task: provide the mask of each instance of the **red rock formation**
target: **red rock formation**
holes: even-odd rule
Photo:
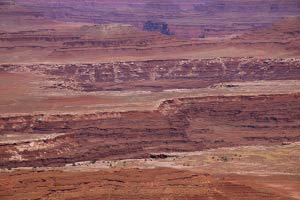
[[[272,43],[275,44],[275,43],[280,44],[286,45],[286,47],[289,51],[293,51],[294,50],[299,51],[300,41],[299,37],[300,35],[300,17],[288,17],[290,18],[285,18],[269,27],[268,28],[243,34],[239,36],[233,38],[231,41],[241,44],[245,43],[244,44],[260,46],[265,46]],[[298,54],[297,52],[296,55]]]
[[[141,31],[131,25],[119,24],[109,24],[101,25],[77,23],[69,23],[50,20],[43,18],[39,12],[26,9],[13,4],[0,5],[1,17],[6,23],[0,23],[0,63],[84,63],[107,62],[125,60],[138,60],[186,58],[221,57],[227,56],[231,57],[250,56],[278,56],[282,57],[298,55],[299,51],[299,35],[297,34],[299,30],[299,18],[293,18],[288,25],[284,22],[276,25],[276,31],[271,28],[256,32],[251,32],[252,37],[244,35],[230,39],[183,39],[176,36],[168,36],[157,33]],[[187,32],[183,31],[185,25],[174,24],[169,27],[179,27],[182,34],[193,34],[187,28]],[[231,29],[231,25],[221,24],[214,31]],[[201,25],[201,37],[205,37],[206,33],[203,32],[213,30]],[[287,33],[287,26],[290,26],[294,33]],[[192,29],[200,25],[191,25]]]
[[[171,27],[171,32],[188,37],[197,37],[202,35],[209,36],[221,36],[239,33],[251,29],[264,26],[269,25],[274,21],[284,16],[299,15],[300,5],[297,0],[290,0],[286,1],[274,0],[265,1],[259,0],[240,1],[236,0],[200,1],[191,0],[185,1],[170,0],[166,1],[148,0],[144,0],[133,2],[125,0],[105,1],[96,1],[92,0],[84,1],[67,1],[54,0],[50,1],[40,0],[32,0],[30,1],[18,0],[16,1],[25,6],[42,12],[50,18],[61,19],[69,21],[74,21],[98,23],[106,23],[115,22],[128,23],[142,27],[143,23],[149,20],[162,20]]]
[[[297,163],[299,147],[291,142],[300,142],[300,102],[299,17],[289,17],[299,15],[299,4],[297,0],[250,0],[246,1],[228,0],[207,1],[189,0],[185,1],[173,0],[162,1],[152,0],[141,0],[133,2],[129,0],[71,0],[67,1],[53,0],[18,0],[14,1],[0,0],[0,186],[0,199],[136,199],[196,199],[241,200],[260,199],[291,200],[300,196],[295,189],[299,182]],[[252,145],[243,152],[247,159],[241,159],[241,155],[227,156],[223,154],[235,152],[238,148],[213,150],[194,159],[195,152],[214,148]],[[121,159],[141,158],[141,160],[132,160],[129,169],[103,170],[103,158],[110,168]],[[268,177],[225,175],[220,173],[245,173],[245,169],[251,169],[251,173],[269,174]],[[185,170],[159,168],[149,169],[134,169],[140,167],[170,166],[176,168],[181,167]],[[273,149],[279,156],[271,162],[265,162]],[[89,170],[93,167],[102,169],[95,172],[67,171],[81,169]],[[266,152],[261,145],[274,145],[282,144],[281,148],[271,147]],[[265,157],[250,152],[258,147]],[[149,21],[144,28],[151,31],[157,31],[163,34],[138,30]],[[9,169],[16,167],[34,167],[32,170]],[[270,24],[284,16],[290,16],[271,26]],[[270,176],[271,173],[291,173],[287,175]],[[206,169],[214,176],[197,172]],[[177,35],[188,37],[201,37],[192,39],[182,38]],[[153,165],[146,165],[148,157]],[[92,165],[77,162],[89,161]],[[190,161],[198,164],[191,167]],[[71,22],[53,21],[57,19]],[[268,172],[267,167],[274,164]],[[260,162],[252,163],[257,158]],[[170,36],[174,32],[177,36]]]
[[[169,61],[158,60],[138,62],[120,62],[92,64],[77,64],[55,65],[0,65],[0,70],[20,72],[25,71],[30,71],[33,73],[37,73],[54,76],[59,80],[63,80],[65,82],[53,86],[60,88],[67,88],[75,90],[90,91],[117,90],[144,90],[159,91],[167,89],[176,89],[203,88],[214,84],[235,81],[239,82],[261,80],[298,80],[300,77],[300,72],[299,59],[268,59],[246,58],[222,58],[218,59],[186,60],[167,60]]]
[[[291,142],[300,141],[299,130],[300,126],[299,115],[300,108],[299,93],[290,95],[250,96],[216,97],[212,97],[181,99],[165,101],[157,111],[145,112],[104,113],[67,115],[35,115],[8,117],[0,117],[1,133],[12,134],[24,133],[29,134],[41,134],[64,133],[58,137],[32,142],[24,142],[0,145],[1,158],[0,167],[33,166],[61,166],[67,163],[97,159],[112,159],[144,157],[153,152],[170,151],[197,151],[210,148],[244,145],[262,145],[279,144],[286,141]]]

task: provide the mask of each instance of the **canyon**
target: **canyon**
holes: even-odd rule
[[[1,0],[0,8],[0,199],[190,199],[237,200],[258,199],[293,200],[300,199],[299,187],[300,123],[300,5],[298,1],[258,0],[241,1],[233,0],[210,1],[206,0],[169,1],[141,0],[134,2],[127,0],[100,1],[90,0],[71,1],[48,0]]]

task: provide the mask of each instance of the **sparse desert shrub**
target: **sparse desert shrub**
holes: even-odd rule
[[[221,159],[223,162],[227,162],[228,160],[227,156],[222,156]]]

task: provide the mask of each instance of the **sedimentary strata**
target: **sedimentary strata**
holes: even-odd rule
[[[47,115],[4,117],[0,118],[1,134],[42,134],[65,133],[54,138],[31,142],[23,142],[11,144],[1,144],[1,167],[33,166],[59,166],[69,163],[97,159],[110,159],[146,157],[151,152],[171,151],[197,151],[209,148],[244,145],[267,145],[299,141],[300,114],[299,93],[289,95],[253,96],[215,97],[181,99],[166,101],[155,111],[142,112],[104,113],[76,115]]]
[[[102,91],[109,90],[113,91],[132,90],[141,90],[160,91],[168,89],[180,89],[203,88],[219,83],[230,82],[240,82],[262,80],[300,80],[300,62],[298,58],[280,59],[237,58],[214,58],[216,59],[184,60],[159,60],[136,62],[121,62],[90,64],[76,64],[48,65],[44,64],[40,65],[0,65],[0,70],[10,72],[27,72],[48,75],[52,75],[51,79],[55,79],[61,83],[52,87],[65,88],[76,90],[89,91]]]
[[[21,0],[17,0],[17,2],[28,8],[43,12],[45,16],[56,19],[70,21],[100,23],[109,23],[113,22],[124,23],[128,23],[142,28],[144,23],[150,20],[161,20],[170,25],[170,30],[178,35],[189,37],[216,37],[230,35],[268,26],[282,17],[287,16],[299,15],[300,7],[298,0],[281,1],[277,0],[266,1],[258,0],[245,1],[231,0],[205,1],[200,1],[190,0],[184,1],[170,0],[166,1],[150,0],[143,0],[133,3],[127,0],[101,1],[90,0],[82,2],[73,0],[67,2],[59,0],[51,1],[32,0],[28,1]]]

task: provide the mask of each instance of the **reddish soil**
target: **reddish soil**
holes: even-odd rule
[[[70,97],[66,98],[62,97],[57,97],[49,98],[46,100],[42,102],[46,106],[66,106],[70,105],[75,106],[91,104],[118,104],[118,102],[122,102],[111,98],[104,98],[92,96],[79,96],[77,97]]]
[[[186,171],[167,168],[159,168],[155,169],[145,170],[138,169],[98,171],[99,172],[73,172],[51,171],[17,171],[10,173],[0,174],[0,195],[1,199],[66,199],[149,199],[201,199],[224,200],[228,199],[237,200],[264,200],[268,199],[277,200],[293,200],[290,194],[283,194],[279,191],[274,190],[269,186],[265,184],[267,179],[262,179],[252,176],[232,176],[220,178],[214,178],[207,174],[202,174]],[[269,176],[267,180],[278,180],[278,177]],[[299,180],[295,179],[290,183],[299,184]],[[284,176],[280,177],[285,179],[290,177]],[[244,180],[249,180],[246,184]],[[255,186],[252,186],[253,182]]]

